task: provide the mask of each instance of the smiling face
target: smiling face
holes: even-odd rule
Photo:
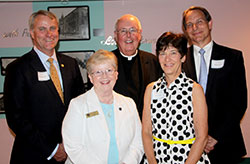
[[[139,25],[138,19],[130,15],[126,15],[119,19],[119,20],[116,25],[116,29],[114,33],[114,38],[120,51],[125,55],[129,56],[134,55],[138,47],[141,40],[141,33],[142,31],[140,26]]]
[[[185,57],[184,55],[181,59],[181,55],[176,48],[170,45],[164,50],[160,52],[159,53],[159,57],[158,55],[160,65],[165,74],[166,78],[166,79],[168,82],[169,83],[178,77],[181,72],[181,66],[184,61],[185,61]],[[170,79],[170,81],[167,80]]]
[[[56,19],[52,19],[47,16],[43,15],[39,15],[35,18],[34,22],[34,26],[33,29],[30,29],[30,33],[33,41],[34,46],[35,46],[41,51],[46,54],[46,55],[51,56],[53,55],[54,49],[58,42],[59,37],[58,28],[58,24]]]
[[[107,93],[112,91],[118,77],[118,73],[115,69],[111,62],[112,61],[107,61],[107,62],[100,64],[93,65],[91,69],[93,71],[88,75],[90,79],[90,80],[94,87],[96,92],[100,93],[104,93],[107,92]]]
[[[202,48],[203,47],[208,44],[211,40],[212,21],[211,19],[208,23],[206,20],[205,16],[201,11],[197,10],[190,10],[186,15],[186,29],[185,31],[188,36],[194,45],[196,45]]]

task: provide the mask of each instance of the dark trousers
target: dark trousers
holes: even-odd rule
[[[208,153],[208,156],[211,164],[241,164],[239,163],[243,161],[244,160],[240,157],[235,156],[234,151],[238,151],[236,150],[231,150],[233,151],[232,154],[224,153],[218,153],[215,149]]]

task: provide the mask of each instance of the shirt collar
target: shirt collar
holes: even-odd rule
[[[41,51],[35,46],[34,45],[34,50],[38,55],[40,59],[42,62],[42,63],[46,63],[49,58],[53,58],[56,63],[57,63],[57,60],[55,50],[54,51],[52,56],[50,57]]]
[[[211,51],[211,49],[213,45],[213,41],[210,41],[207,45],[202,48],[206,51],[204,52],[208,52],[210,49]],[[194,49],[198,54],[199,52],[201,48],[202,47],[200,47],[196,45],[194,45]]]

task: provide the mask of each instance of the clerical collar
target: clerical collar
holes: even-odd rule
[[[120,50],[120,53],[121,55],[129,60],[129,61],[133,59],[132,58],[136,56],[138,51],[137,49],[135,53],[136,54],[129,56],[124,55]]]

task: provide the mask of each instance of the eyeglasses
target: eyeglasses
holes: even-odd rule
[[[203,25],[208,21],[206,21],[203,19],[198,19],[195,23],[191,23],[191,22],[186,24],[186,28],[189,29],[193,28],[194,24],[195,26],[199,26]]]
[[[100,77],[105,74],[108,76],[110,76],[114,74],[115,70],[113,69],[107,69],[103,71],[100,70],[90,73],[96,77]]]
[[[117,32],[123,36],[127,34],[128,32],[132,35],[134,35],[138,33],[138,29],[131,27],[133,28],[125,29],[127,28],[122,28],[122,29],[115,31]]]

